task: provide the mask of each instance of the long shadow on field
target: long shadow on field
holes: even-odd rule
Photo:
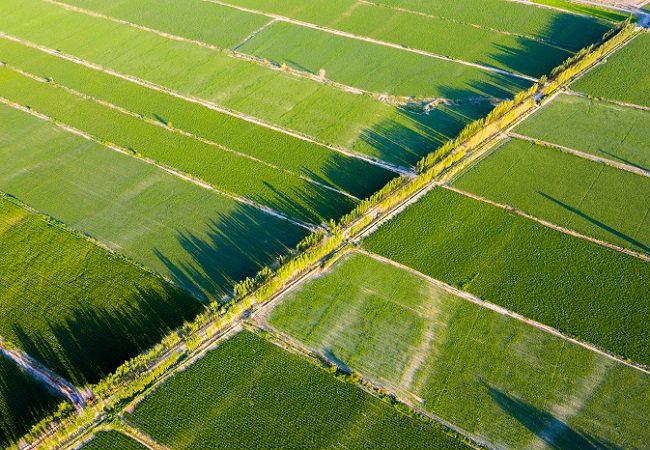
[[[188,294],[166,283],[161,283],[156,290],[142,290],[136,287],[135,293],[118,308],[113,308],[109,305],[103,308],[90,308],[81,302],[61,320],[50,324],[48,333],[30,332],[19,326],[13,327],[15,343],[31,356],[60,375],[71,380],[78,385],[97,382],[105,375],[113,371],[126,360],[136,355],[160,340],[169,330],[178,327],[186,320],[192,319],[203,309],[203,305]],[[120,289],[119,283],[126,280],[116,280],[115,289]]]
[[[605,149],[599,148],[598,151],[606,155],[612,159],[616,160],[622,163],[645,171],[650,171],[650,169],[637,164],[623,158],[610,152],[603,150]]]
[[[572,207],[549,195],[539,191],[537,191],[538,194],[550,201],[575,214],[611,234],[648,253],[650,253],[650,247],[649,247],[627,235],[615,229],[592,217],[585,214],[577,209]]]
[[[489,394],[502,410],[513,417],[544,442],[551,449],[565,450],[569,449],[582,450],[614,450],[621,448],[613,444],[574,430],[558,419],[547,412],[543,411],[520,399],[508,395],[490,386],[486,386]]]
[[[155,253],[166,266],[175,282],[194,292],[204,300],[217,301],[232,291],[232,286],[247,277],[253,276],[264,266],[272,263],[279,256],[285,254],[307,235],[308,231],[281,219],[272,216],[259,210],[242,204],[230,214],[212,219],[206,224],[205,231],[200,235],[187,231],[178,231],[177,236],[178,242],[189,257],[185,257],[181,260],[174,259],[155,248]]]
[[[511,71],[533,77],[538,78],[544,75],[548,75],[552,70],[574,54],[574,51],[565,50],[555,46],[532,40],[523,38],[517,38],[518,47],[510,47],[498,44],[494,45],[493,50],[481,64],[491,65],[490,58],[500,63]]]
[[[24,372],[15,364],[3,355],[0,356],[0,447],[4,448],[18,439],[28,431],[34,425],[56,410],[58,404],[65,400],[54,392],[50,392],[45,384],[41,383]]]

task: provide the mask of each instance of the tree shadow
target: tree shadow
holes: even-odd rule
[[[487,65],[494,65],[490,60],[496,61],[513,72],[518,73],[536,78],[547,75],[557,66],[561,64],[576,52],[567,50],[537,41],[523,38],[517,38],[518,47],[511,47],[498,44],[494,44],[494,52],[489,53],[487,58],[478,62]]]
[[[608,156],[609,157],[622,163],[638,169],[643,170],[650,173],[650,169],[625,159],[619,156],[605,150],[599,147],[598,151]]]
[[[572,213],[575,214],[600,228],[605,231],[623,240],[647,253],[650,253],[650,247],[649,247],[627,235],[586,214],[543,192],[537,191],[539,195]]]
[[[493,387],[483,383],[491,397],[501,409],[519,422],[538,437],[551,449],[564,450],[570,449],[581,450],[616,450],[622,448],[612,443],[601,440],[573,429],[557,418],[545,411],[541,410],[522,400],[504,393]]]

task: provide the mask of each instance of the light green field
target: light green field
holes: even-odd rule
[[[194,365],[165,383],[143,402],[128,419],[145,432],[170,449],[334,449],[343,448],[366,449],[460,449],[468,447],[439,430],[400,413],[385,403],[352,385],[337,380],[323,370],[251,333],[245,331],[231,338]]]
[[[523,135],[549,142],[650,171],[650,143],[647,138],[650,134],[650,111],[632,108],[573,95],[561,95],[516,127],[514,131]]]
[[[456,135],[469,121],[458,116],[470,115],[471,121],[485,115],[491,106],[486,104],[439,112],[444,117],[440,127],[434,119],[409,112],[371,98],[346,92],[309,80],[297,78],[193,44],[171,40],[142,30],[77,13],[37,0],[20,0],[20,5],[0,8],[0,28],[5,32],[93,62],[218,104],[353,150],[400,164],[406,161],[412,165],[438,145],[438,135],[447,139]],[[39,27],[24,26],[32,20],[39,20]]]
[[[14,344],[59,374],[79,384],[94,383],[125,361],[160,340],[164,334],[202,311],[201,302],[122,258],[113,255],[82,238],[38,215],[32,214],[4,197],[0,197],[0,246],[2,250],[0,261],[0,335]]]
[[[92,440],[82,447],[83,450],[144,450],[147,448],[136,441],[128,437],[121,433],[114,431],[109,432],[100,432],[95,435]]]
[[[48,390],[46,386],[42,384],[25,372],[6,357],[0,353],[0,446],[4,447],[14,443],[33,426],[57,410],[58,405],[63,402],[63,398],[56,395]],[[3,225],[0,217],[0,227]]]
[[[536,3],[562,9],[580,14],[587,15],[597,18],[613,21],[624,21],[629,16],[624,13],[601,7],[577,3],[575,2],[563,0],[532,0]]]
[[[453,183],[455,187],[499,203],[509,205],[539,218],[578,232],[625,248],[644,253],[650,253],[650,220],[648,216],[650,205],[650,178],[632,173],[543,146],[517,139],[513,139],[502,145],[489,156],[468,170]],[[623,215],[621,205],[626,205]]]
[[[456,99],[476,97],[509,98],[514,92],[528,88],[533,83],[521,79],[490,72],[473,67],[337,35],[285,22],[276,22],[259,33],[240,48],[242,52],[315,74],[324,69],[328,79],[368,91],[410,97],[438,97]]]
[[[617,252],[547,227],[489,204],[441,188],[433,191],[364,240],[365,248],[518,313],[641,363],[650,363],[650,343],[647,338],[650,333],[650,264],[638,258]]]
[[[650,107],[650,66],[647,62],[647,56],[650,52],[650,35],[646,33],[639,33],[631,42],[608,58],[606,63],[595,68],[571,85],[572,90],[580,91],[595,97],[602,97],[642,106]]]
[[[267,319],[272,326],[409,398],[419,403],[419,407],[455,424],[491,447],[502,448],[642,448],[650,437],[645,424],[650,416],[650,407],[645,400],[650,393],[650,376],[523,323],[450,294],[420,276],[361,254],[352,253],[340,260],[324,274],[289,294]]]
[[[3,162],[3,169],[0,173],[0,190],[10,193],[29,205],[94,238],[129,257],[171,278],[204,298],[218,299],[231,289],[232,284],[254,274],[304,237],[307,231],[292,224],[178,178],[131,156],[120,154],[70,133],[20,111],[0,105],[0,158]]]

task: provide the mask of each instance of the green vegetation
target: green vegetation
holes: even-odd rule
[[[551,6],[580,14],[587,15],[597,18],[613,21],[624,21],[629,16],[623,13],[606,8],[581,4],[572,1],[560,0],[532,0],[536,3],[548,6]]]
[[[647,338],[650,332],[650,303],[645,300],[650,289],[650,264],[637,258],[613,251],[549,228],[496,207],[441,188],[434,190],[413,206],[393,219],[363,242],[366,248],[475,295],[641,363],[650,363],[650,343]]]
[[[255,448],[259,449],[296,448],[422,448],[457,449],[466,447],[437,429],[400,413],[387,404],[349,384],[338,381],[323,370],[251,333],[242,332],[224,343],[193,366],[161,386],[136,409],[130,420],[161,443],[174,450],[183,449]]]
[[[514,139],[501,146],[488,157],[464,173],[454,184],[457,188],[505,205],[509,205],[539,218],[610,243],[644,253],[650,253],[650,222],[646,221],[650,200],[650,178],[632,173],[566,153],[556,149]],[[624,203],[626,213],[621,215],[621,207]]]
[[[0,197],[0,245],[3,249],[0,261],[0,282],[4,288],[0,291],[0,335],[58,373],[78,383],[95,382],[125,361],[159,340],[167,331],[178,326],[202,310],[200,303],[158,277],[117,256],[111,254],[40,215],[33,214],[4,197]]]
[[[341,216],[354,207],[355,202],[350,198],[282,171],[178,133],[174,133],[136,117],[123,114],[115,109],[75,95],[46,83],[39,82],[6,68],[0,68],[0,96],[87,133],[103,142],[109,142],[129,151],[210,183],[223,192],[244,197],[298,219],[318,224]]]
[[[643,106],[650,107],[650,66],[647,62],[647,56],[650,52],[650,36],[646,33],[639,33],[631,42],[608,58],[606,63],[595,68],[573,84],[572,89],[583,92],[595,97],[602,97]]]
[[[306,230],[256,209],[230,199],[176,177],[133,157],[115,152],[20,111],[0,104],[0,158],[3,162],[3,169],[0,173],[0,190],[10,193],[32,207],[63,222],[131,258],[167,276],[204,298],[218,300],[231,290],[233,284],[253,274],[285,253],[306,235]]]
[[[337,262],[323,276],[316,278],[289,294],[267,319],[271,325],[308,346],[327,355],[419,404],[421,408],[455,424],[495,448],[534,448],[541,444],[554,448],[592,448],[587,442],[599,448],[607,443],[624,448],[642,447],[650,435],[643,423],[649,409],[644,399],[650,394],[650,376],[521,322],[455,296],[418,275],[362,254],[352,253]],[[615,429],[609,426],[614,421],[618,424]],[[556,433],[543,433],[554,428]]]
[[[4,355],[0,354],[0,446],[4,447],[17,441],[32,426],[56,411],[63,399],[52,392],[43,384],[25,372]],[[0,217],[0,227],[3,226],[2,217]],[[1,209],[4,203],[0,202]],[[4,258],[4,246],[3,251]]]
[[[650,134],[650,111],[641,110],[573,95],[561,95],[516,127],[514,131],[526,136],[563,146],[646,170],[650,171],[650,143],[647,138]]]
[[[82,447],[83,450],[143,450],[147,448],[145,447],[134,440],[116,431],[111,431],[109,432],[100,432],[95,435],[92,440]]]

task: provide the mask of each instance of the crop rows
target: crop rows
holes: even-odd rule
[[[366,239],[363,245],[370,250],[513,311],[641,363],[649,363],[650,343],[647,339],[650,329],[650,304],[645,300],[650,288],[650,266],[647,262],[568,235],[498,208],[445,189],[436,189]]]
[[[643,422],[647,410],[644,400],[650,392],[650,376],[519,321],[453,295],[418,275],[362,254],[352,253],[335,263],[326,273],[287,295],[267,317],[271,326],[390,388],[406,398],[418,399],[421,408],[455,424],[493,448],[535,448],[541,444],[553,448],[589,448],[608,445],[630,448],[642,447],[649,437]],[[545,435],[540,431],[555,426],[560,429],[558,433]],[[614,421],[617,425],[615,430],[608,425]]]
[[[144,450],[147,448],[119,432],[111,431],[109,432],[100,432],[95,435],[91,441],[82,447],[83,450]]]
[[[388,405],[353,386],[336,380],[323,370],[249,332],[242,332],[224,343],[193,366],[161,386],[138,407],[129,419],[141,429],[172,450],[189,449],[253,448],[261,449],[296,448],[412,448],[458,449],[466,447],[438,430],[399,413]]]

